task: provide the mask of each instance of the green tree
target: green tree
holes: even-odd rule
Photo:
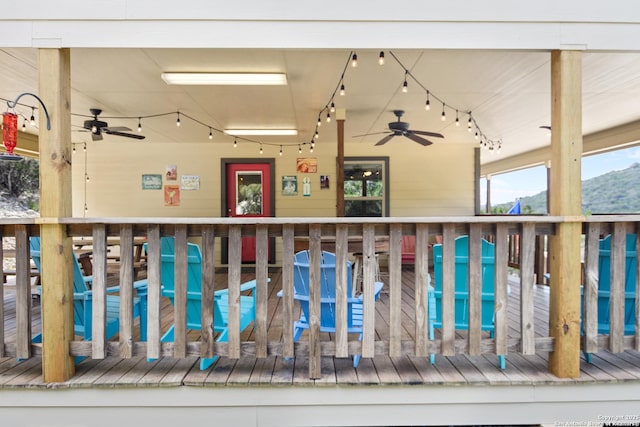
[[[0,190],[14,197],[19,197],[23,195],[29,195],[38,192],[39,186],[39,162],[34,159],[26,159],[16,162],[0,162]]]

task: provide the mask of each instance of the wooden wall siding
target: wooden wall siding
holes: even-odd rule
[[[388,218],[372,222],[366,219],[325,218],[303,219],[262,219],[256,224],[247,219],[114,219],[88,220],[76,218],[61,219],[69,236],[94,236],[94,282],[93,341],[72,341],[70,354],[100,359],[109,356],[128,358],[144,355],[149,358],[221,355],[232,358],[280,356],[308,358],[309,378],[320,378],[323,356],[343,357],[361,353],[365,359],[381,354],[393,357],[400,355],[511,353],[531,354],[554,349],[552,338],[534,330],[534,305],[533,301],[535,242],[540,236],[550,235],[562,217],[471,217],[467,218]],[[598,242],[603,235],[613,233],[611,306],[619,310],[624,305],[624,255],[625,233],[636,232],[640,224],[640,216],[599,216],[585,219],[584,349],[590,352],[606,349],[615,352],[639,348],[638,336],[623,334],[623,318],[611,316],[611,335],[597,335]],[[362,341],[346,332],[346,313],[338,315],[336,336],[328,342],[319,331],[320,306],[319,271],[322,236],[334,236],[339,243],[336,252],[338,265],[347,260],[346,241],[349,236],[362,236],[364,256],[364,331]],[[204,326],[194,341],[186,331],[186,294],[187,240],[200,237],[203,256],[204,301],[210,300],[215,288],[229,286],[229,343],[216,343],[211,328]],[[0,317],[1,356],[28,358],[42,353],[41,344],[31,343],[32,320],[29,274],[30,264],[23,260],[16,265],[16,329],[5,331],[4,316]],[[293,241],[296,236],[309,237],[311,262],[310,329],[297,344],[293,342],[292,323],[298,312],[293,299]],[[176,248],[175,342],[161,344],[160,335],[167,327],[160,318],[160,236],[176,236]],[[104,340],[107,248],[107,236],[119,236],[123,242],[121,269],[119,275],[123,312],[117,341]],[[470,328],[468,333],[456,333],[453,324],[453,283],[455,272],[453,261],[455,237],[464,234],[470,235]],[[428,341],[427,306],[428,242],[437,235],[443,235],[444,266],[443,325],[433,341]],[[479,326],[480,280],[480,238],[490,235],[496,243],[495,313],[496,329],[494,338],[482,333]],[[140,334],[129,313],[133,297],[133,236],[146,236],[147,242],[148,318],[148,342],[135,341]],[[388,322],[377,322],[373,298],[375,274],[375,236],[390,236],[390,247],[384,293],[389,292]],[[401,235],[415,235],[417,244],[414,270],[416,282],[414,298],[415,310],[410,321],[404,320],[401,255]],[[507,316],[508,236],[519,235],[521,291],[518,324],[511,324]],[[279,237],[282,243],[282,296],[276,308],[268,304],[267,242],[269,237]],[[241,335],[239,329],[239,306],[240,284],[248,275],[257,278],[257,311],[253,332]],[[39,235],[39,227],[34,220],[2,219],[0,225],[1,238],[15,240],[16,255],[27,259],[29,236]],[[243,235],[257,237],[258,259],[254,267],[240,265],[240,246]],[[229,238],[231,263],[227,266],[216,265],[213,254],[221,237]],[[346,269],[338,269],[337,304],[343,311],[346,306]],[[274,310],[281,310],[282,334],[270,334],[269,320]],[[214,319],[210,303],[203,306],[203,325],[210,325]],[[409,340],[402,333],[404,322],[415,324],[415,337]],[[227,283],[214,283],[215,273],[227,269]],[[520,329],[520,339],[507,338],[508,329]]]

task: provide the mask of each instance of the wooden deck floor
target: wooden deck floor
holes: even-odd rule
[[[144,357],[124,359],[110,357],[103,360],[85,360],[78,365],[75,377],[65,383],[43,384],[41,373],[41,359],[37,357],[21,362],[8,358],[0,359],[0,388],[86,388],[194,386],[206,387],[213,386],[317,385],[509,385],[525,384],[529,385],[640,382],[640,353],[632,351],[616,354],[603,351],[593,356],[593,364],[589,364],[582,358],[580,378],[574,379],[559,379],[547,371],[548,353],[540,352],[533,356],[523,356],[515,353],[507,355],[507,370],[499,370],[496,356],[491,355],[472,357],[461,355],[450,357],[438,357],[435,365],[430,364],[428,358],[378,356],[372,359],[362,359],[358,368],[354,370],[350,359],[322,357],[322,378],[315,380],[308,379],[308,361],[304,358],[286,360],[280,357],[229,359],[223,356],[210,369],[199,371],[197,358],[175,359],[166,357],[149,363]],[[281,287],[280,270],[274,270],[268,274],[271,279],[269,305],[269,339],[277,340],[283,334],[277,292]],[[543,285],[535,288],[536,308],[536,329],[539,334],[547,336],[549,289]],[[384,339],[388,335],[389,295],[383,292],[377,305],[376,327],[377,339]],[[510,280],[509,311],[511,320],[510,335],[515,337],[518,333],[519,287],[517,281]],[[403,271],[403,291],[405,322],[413,317],[413,272]],[[15,323],[15,299],[10,286],[5,288],[5,336],[11,336]],[[167,329],[171,322],[172,308],[166,300],[163,309],[163,327]],[[413,325],[404,322],[403,339],[410,339],[414,331]],[[34,333],[39,329],[40,307],[34,304]],[[251,338],[249,330],[242,339]],[[198,335],[194,332],[190,339],[197,339]],[[333,339],[328,333],[324,339]],[[225,283],[222,278],[216,283]],[[247,272],[247,279],[253,276]]]

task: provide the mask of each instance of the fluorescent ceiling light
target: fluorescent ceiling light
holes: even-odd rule
[[[223,131],[227,134],[235,136],[290,136],[297,135],[297,129],[226,129]]]
[[[186,85],[287,85],[286,73],[206,73],[172,72],[170,73],[162,73],[161,77],[167,84]]]

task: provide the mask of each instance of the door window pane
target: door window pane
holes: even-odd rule
[[[258,215],[262,214],[262,190],[262,172],[237,172],[236,177],[236,215]]]
[[[348,217],[381,217],[387,215],[386,209],[387,193],[387,184],[386,170],[388,167],[388,158],[371,158],[349,159],[345,159],[344,176],[345,214]]]

